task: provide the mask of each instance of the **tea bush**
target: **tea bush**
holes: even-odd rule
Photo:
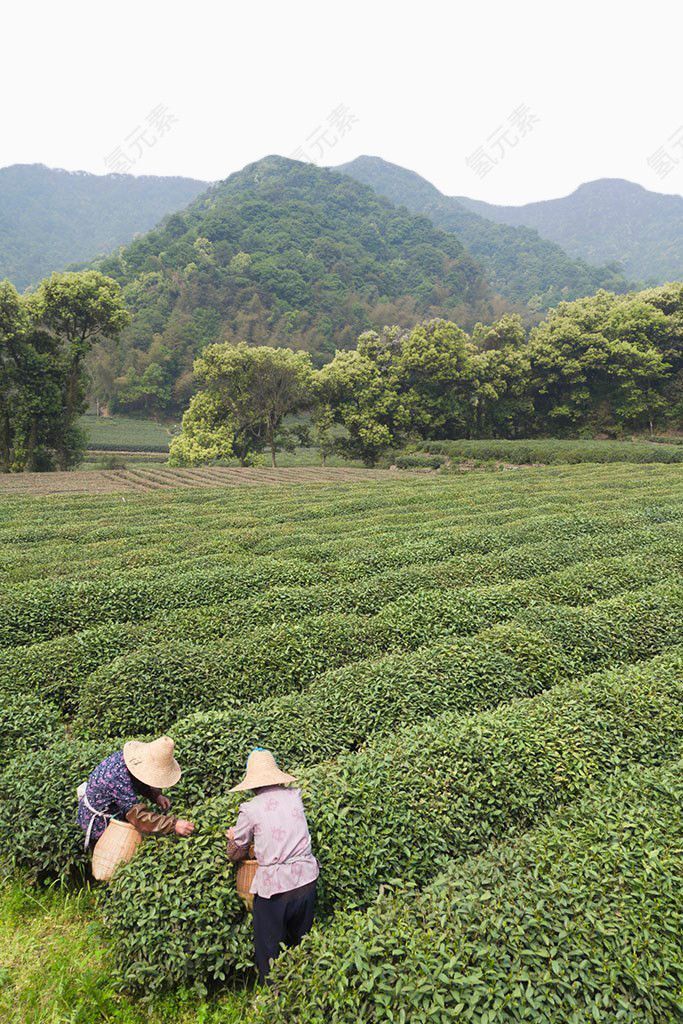
[[[133,621],[143,618],[158,610],[204,604],[212,600],[226,600],[241,597],[248,591],[263,589],[274,582],[297,585],[315,581],[320,576],[310,567],[267,559],[261,561],[252,558],[246,563],[232,562],[224,566],[183,571],[173,568],[164,573],[134,574],[111,579],[66,581],[52,580],[21,584],[7,590],[0,599],[0,647],[34,643],[41,637],[45,639],[84,628],[88,625],[108,620]]]
[[[348,909],[368,905],[377,895],[378,886],[397,878],[424,885],[451,859],[462,860],[496,842],[535,826],[548,811],[581,796],[588,786],[629,765],[655,766],[675,756],[683,739],[683,655],[679,649],[647,665],[554,687],[551,691],[467,718],[450,713],[379,739],[360,752],[299,771],[315,852],[322,864],[320,911],[324,914],[341,905]],[[241,917],[230,874],[215,871],[224,849],[223,829],[235,815],[239,799],[235,794],[210,801],[196,813],[201,826],[194,842],[145,844],[141,855],[118,871],[103,898],[104,919],[113,942],[113,958],[126,986],[158,989],[168,985],[204,983],[241,969],[250,957],[233,923]],[[140,928],[140,906],[144,906],[144,927]]]
[[[445,641],[413,652],[360,662],[320,676],[303,694],[293,694],[226,712],[197,713],[177,722],[170,731],[185,755],[185,769],[177,791],[185,801],[194,802],[227,790],[237,776],[254,746],[271,748],[282,762],[307,766],[363,745],[374,733],[389,733],[401,726],[433,717],[447,710],[470,713],[499,705],[516,697],[535,694],[562,680],[566,681],[602,667],[647,659],[671,644],[683,643],[683,587],[668,585],[577,609],[539,606],[523,616],[526,628],[514,621],[476,634],[467,640]]]
[[[159,612],[148,619],[132,623],[109,623],[30,645],[0,650],[0,690],[17,693],[35,691],[58,705],[68,715],[77,710],[78,692],[85,679],[100,666],[141,647],[166,641],[185,641],[196,644],[219,639],[235,639],[245,631],[285,618],[291,622],[325,611],[353,611],[371,615],[388,603],[420,589],[437,589],[498,583],[549,573],[591,557],[616,556],[656,544],[659,552],[678,550],[683,538],[683,525],[675,522],[605,533],[589,533],[506,548],[486,554],[462,555],[436,563],[406,565],[351,582],[324,582],[305,587],[274,586],[254,596],[225,604],[205,605]]]
[[[302,694],[291,694],[231,711],[198,712],[178,721],[170,731],[184,754],[184,772],[176,791],[184,802],[193,803],[224,792],[240,778],[248,753],[257,745],[272,749],[282,764],[312,765],[361,746],[377,733],[389,733],[402,726],[434,717],[446,710],[472,712],[496,705],[514,697],[538,692],[560,680],[579,674],[572,658],[540,634],[511,624],[494,627],[467,639],[449,640],[411,652],[360,662],[322,675]]]
[[[511,584],[448,591],[420,590],[388,604],[374,617],[326,615],[260,628],[233,642],[196,645],[179,641],[142,648],[92,673],[81,690],[75,726],[77,734],[90,737],[167,730],[176,719],[191,712],[215,707],[225,709],[255,702],[267,695],[277,695],[304,688],[314,677],[329,668],[371,656],[389,649],[413,649],[443,635],[465,635],[511,618],[529,605],[547,599],[554,601],[588,602],[599,596],[669,577],[683,562],[683,553],[658,556],[606,559]]]
[[[523,613],[518,620],[463,640],[447,641],[410,653],[361,662],[319,677],[306,693],[270,700],[225,713],[211,712],[183,719],[171,728],[184,776],[171,795],[189,804],[226,790],[234,781],[253,745],[271,745],[282,762],[309,766],[368,742],[374,732],[392,732],[402,724],[420,722],[447,709],[476,710],[577,677],[604,666],[646,658],[683,639],[683,603],[680,587],[669,585],[580,608],[538,606]],[[17,856],[22,867],[59,876],[62,870],[62,834],[73,833],[73,789],[81,780],[63,764],[64,751],[57,745],[55,762],[50,748],[39,757],[17,757],[0,788],[0,818],[15,823],[11,831],[0,828],[0,858]],[[43,792],[47,786],[54,795],[54,847],[35,825],[43,816]],[[69,756],[77,758],[90,741],[68,744]],[[117,740],[103,741],[109,754],[116,749]],[[35,785],[24,786],[24,778],[35,778]],[[89,763],[86,777],[100,758]]]
[[[0,693],[24,694],[35,692],[52,701],[67,715],[73,714],[77,707],[78,692],[84,680],[97,668],[126,652],[134,651],[144,640],[144,632],[134,623],[110,623],[89,630],[55,638],[32,645],[0,650]]]
[[[538,440],[478,440],[430,441],[417,446],[419,450],[429,453],[446,455],[454,461],[460,459],[497,460],[518,464],[528,464],[535,463],[552,465],[586,463],[679,463],[683,461],[683,451],[676,445],[654,447],[646,442],[592,441],[542,439]]]
[[[683,761],[662,768],[618,773],[608,784],[514,843],[505,843],[461,865],[452,865],[421,894],[412,891],[383,897],[363,913],[344,913],[309,937],[301,948],[284,953],[273,966],[272,986],[260,996],[254,1019],[262,1024],[340,1024],[347,1021],[409,1021],[413,1024],[440,1024],[445,1020],[563,1024],[590,1020],[642,1024],[668,1024],[683,1019],[683,970],[680,957],[680,936],[683,925],[683,890],[680,884],[680,850],[683,845]]]
[[[239,641],[204,645],[173,642],[140,649],[92,673],[82,688],[74,728],[79,735],[97,737],[118,733],[163,732],[179,717],[193,710],[217,705],[228,707],[259,700],[264,694],[278,694],[301,688],[312,678],[329,667],[378,653],[391,642],[393,631],[371,619],[350,615],[324,615],[299,623],[276,624],[252,632]]]
[[[42,749],[49,746],[63,731],[61,716],[57,708],[33,694],[9,695],[0,692],[0,769],[13,758],[26,751]]]
[[[87,859],[83,848],[84,834],[76,822],[77,806],[76,789],[103,758],[121,748],[121,741],[116,740],[76,742],[61,739],[48,749],[26,753],[10,762],[0,775],[0,861],[35,877],[52,877],[67,876],[86,867]]]

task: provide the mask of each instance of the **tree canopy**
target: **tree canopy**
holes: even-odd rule
[[[77,418],[86,408],[83,360],[95,342],[104,338],[114,341],[129,321],[118,284],[95,271],[79,273],[54,274],[31,295],[19,296],[12,283],[0,282],[0,459],[3,472],[22,470],[66,469],[78,461],[84,446],[84,439],[76,424]]]
[[[192,465],[232,456],[237,457],[242,465],[247,465],[254,455],[266,449],[270,450],[272,466],[276,466],[276,452],[282,448],[292,449],[302,438],[299,430],[283,426],[283,418],[310,403],[313,370],[307,353],[268,347],[250,347],[244,343],[233,345],[225,343],[209,346],[195,363],[195,376],[202,388],[193,398],[182,422],[182,433],[171,443],[170,460],[171,465]]]

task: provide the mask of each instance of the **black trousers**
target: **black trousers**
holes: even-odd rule
[[[301,887],[266,898],[255,895],[253,903],[253,914],[255,953],[260,983],[264,984],[269,973],[272,960],[279,956],[281,944],[291,947],[296,946],[312,927],[316,896],[316,880]]]

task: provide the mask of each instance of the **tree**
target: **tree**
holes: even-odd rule
[[[404,404],[410,418],[410,429],[424,438],[445,438],[462,436],[469,433],[476,392],[475,363],[476,350],[465,333],[453,322],[441,319],[432,319],[416,326],[411,332],[403,335],[396,361],[397,377]]]
[[[382,346],[376,332],[369,332],[359,339],[359,351],[337,351],[333,361],[319,371],[316,383],[317,409],[316,415],[329,425],[330,419],[346,428],[346,436],[337,438],[334,446],[346,457],[361,459],[366,465],[373,466],[384,451],[401,443],[410,418],[399,394],[399,386],[392,358],[386,354],[387,345]]]
[[[474,363],[474,373],[476,380],[476,387],[470,436],[480,438],[488,437],[511,438],[528,436],[530,426],[533,422],[534,406],[529,384],[530,365],[528,356],[524,348],[503,347],[487,349],[477,354]]]
[[[570,303],[562,303],[532,332],[528,349],[537,428],[555,433],[574,432],[582,427],[598,429],[611,424],[636,426],[648,424],[652,430],[655,415],[663,405],[655,399],[663,390],[671,369],[657,343],[666,348],[666,331],[659,315],[642,309],[633,296],[621,297],[599,291],[595,296]]]
[[[40,285],[38,290],[26,301],[36,330],[44,338],[43,347],[51,346],[55,351],[61,387],[61,429],[56,439],[57,461],[60,469],[65,470],[75,459],[82,444],[76,424],[77,417],[85,410],[85,385],[83,371],[83,361],[95,342],[104,339],[115,339],[130,321],[130,316],[124,306],[120,287],[116,282],[95,271],[54,274]]]
[[[17,431],[17,420],[24,398],[24,385],[22,381],[22,372],[26,370],[28,359],[28,319],[25,308],[14,286],[8,281],[2,281],[0,285],[0,452],[3,472],[10,472],[14,458],[14,444]]]
[[[480,351],[501,350],[509,348],[519,349],[524,345],[526,336],[520,315],[505,313],[496,322],[489,326],[479,323],[475,324],[471,338],[472,342]]]
[[[27,300],[19,296],[9,281],[0,284],[0,453],[3,472],[52,468],[52,448],[60,435],[61,419],[60,375],[56,347],[50,338],[34,329],[29,312]]]
[[[243,342],[237,345],[224,343],[208,346],[194,364],[194,376],[204,387],[192,400],[183,418],[183,432],[171,445],[171,464],[196,464],[234,455],[245,465],[254,454],[266,448],[270,450],[272,467],[276,465],[276,454],[279,449],[294,447],[306,431],[299,427],[288,428],[282,423],[286,416],[310,405],[313,374],[309,356],[305,353],[263,346],[252,348]]]

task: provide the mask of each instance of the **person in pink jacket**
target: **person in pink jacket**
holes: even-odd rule
[[[255,795],[249,802],[241,804],[236,825],[228,830],[228,856],[234,863],[246,857],[252,843],[258,865],[250,890],[254,894],[253,909],[255,952],[260,984],[265,984],[273,960],[277,957],[283,944],[290,947],[297,945],[312,926],[314,913],[319,865],[311,850],[311,840],[302,801],[300,789],[291,787],[294,777],[279,770],[271,751],[258,748],[249,755],[245,778],[230,791],[252,790]]]

